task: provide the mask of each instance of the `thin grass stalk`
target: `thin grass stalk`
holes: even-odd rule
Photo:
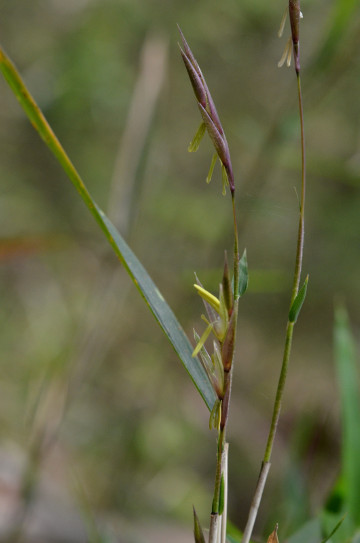
[[[294,326],[296,322],[292,322],[288,319],[286,331],[283,359],[274,405],[272,419],[264,456],[259,477],[242,540],[242,543],[249,543],[258,512],[264,489],[271,464],[271,456],[277,428],[280,416],[282,402],[290,358]],[[306,164],[303,104],[301,88],[300,71],[299,66],[296,66],[297,87],[298,91],[299,113],[301,136],[301,166],[302,171],[301,182],[301,191],[297,245],[295,266],[290,309],[299,291],[302,267],[304,242],[305,208],[306,182]]]
[[[223,467],[224,481],[224,504],[223,513],[221,517],[221,532],[220,543],[226,543],[227,518],[228,498],[228,456],[229,444],[225,443],[223,459],[224,463]]]
[[[209,537],[209,543],[217,543],[220,536],[222,541],[226,541],[227,510],[227,493],[228,489],[227,482],[228,446],[226,442],[226,430],[228,418],[231,393],[232,379],[232,370],[233,364],[231,364],[231,369],[224,372],[224,388],[225,392],[221,407],[221,418],[218,436],[218,445],[215,483],[210,524]],[[233,310],[235,313],[235,321],[234,326],[236,331],[237,323],[239,292],[239,245],[235,201],[235,190],[231,191],[234,231],[234,253],[233,257],[234,287],[234,305]],[[219,513],[221,482],[222,477],[224,481],[224,497],[224,510],[220,516]],[[236,343],[236,336],[233,341]],[[221,515],[221,525],[219,521]]]
[[[212,504],[212,508],[210,521],[209,538],[209,543],[218,543],[218,538],[220,522],[219,506],[220,504],[221,479],[223,474],[222,467],[224,464],[223,460],[223,456],[225,449],[225,439],[226,431],[225,426],[219,429],[218,438],[217,461],[216,466],[216,470],[214,492]]]

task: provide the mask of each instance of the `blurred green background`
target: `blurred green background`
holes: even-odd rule
[[[247,247],[251,287],[241,303],[230,425],[230,517],[239,528],[244,526],[264,450],[281,360],[295,254],[300,174],[299,124],[294,69],[277,68],[290,28],[280,41],[276,35],[286,2],[278,0],[207,0],[42,0],[0,0],[0,39],[97,201],[112,216],[191,337],[194,325],[201,332],[201,301],[192,288],[195,270],[204,284],[217,292],[225,248],[232,253],[231,202],[221,196],[220,169],[216,169],[211,185],[204,184],[213,150],[206,138],[195,156],[186,150],[201,120],[177,46],[179,23],[204,72],[227,135],[237,182],[241,248]],[[7,85],[1,77],[0,140],[1,389],[0,398],[0,535],[22,520],[36,541],[97,541],[96,523],[110,540],[132,542],[191,541],[192,503],[205,525],[210,509],[215,463],[215,433],[208,430],[208,413],[178,359],[68,180],[25,117]],[[286,536],[321,507],[340,471],[340,431],[339,400],[333,364],[332,334],[334,297],[346,300],[355,334],[359,326],[360,156],[360,7],[355,0],[302,1],[301,48],[308,170],[304,273],[310,273],[308,296],[295,331],[292,359],[272,467],[255,533],[269,533],[277,520]]]

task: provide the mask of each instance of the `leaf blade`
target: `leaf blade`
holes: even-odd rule
[[[337,379],[340,391],[342,430],[342,470],[344,499],[351,518],[358,526],[360,522],[360,512],[359,508],[360,498],[360,469],[358,453],[360,449],[360,430],[359,426],[360,414],[360,396],[358,386],[358,371],[355,347],[355,343],[350,328],[347,313],[345,307],[337,306],[335,313],[334,337],[335,357],[335,362],[337,373]]]
[[[210,412],[215,402],[215,393],[198,359],[191,356],[193,348],[175,316],[145,269],[110,220],[93,199],[76,169],[22,80],[16,68],[0,47],[0,69],[27,116],[35,129],[54,155],[77,190],[86,205],[103,231],[110,244],[147,304],[159,324],[168,338],[190,376],[208,408]]]

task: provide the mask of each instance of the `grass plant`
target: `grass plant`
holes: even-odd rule
[[[215,475],[208,534],[203,529],[194,507],[194,535],[196,543],[224,543],[240,539],[227,535],[228,490],[229,486],[228,469],[229,444],[227,435],[233,374],[237,354],[242,348],[237,343],[238,314],[241,309],[240,300],[246,292],[249,279],[246,250],[240,249],[238,222],[237,181],[233,168],[229,147],[221,121],[202,71],[180,28],[180,52],[194,92],[201,119],[200,126],[189,146],[189,151],[196,152],[203,136],[208,135],[215,149],[206,181],[210,182],[214,172],[215,162],[220,161],[222,181],[222,194],[230,198],[229,215],[232,226],[233,244],[231,265],[225,250],[222,276],[219,280],[219,293],[215,296],[196,276],[195,291],[203,301],[206,315],[202,315],[204,329],[201,334],[194,330],[195,348],[191,343],[163,296],[116,226],[117,216],[113,223],[96,202],[26,86],[14,64],[0,47],[0,69],[33,126],[64,170],[103,232],[107,240],[173,347],[209,410],[209,427],[217,432]],[[343,460],[344,472],[331,500],[318,517],[290,539],[290,543],[296,543],[305,537],[308,542],[335,541],[341,534],[340,525],[345,524],[348,540],[355,541],[357,527],[360,526],[360,476],[358,455],[360,448],[360,433],[358,427],[359,397],[356,385],[357,378],[354,359],[354,349],[345,310],[339,307],[336,312],[335,344],[338,378],[341,388],[343,427]],[[304,116],[301,84],[300,41],[300,27],[301,21],[300,0],[290,0],[286,9],[290,21],[291,35],[286,44],[279,66],[286,63],[289,67],[293,56],[296,77],[300,132],[301,184],[299,195],[299,216],[295,255],[295,266],[288,313],[282,362],[269,431],[259,475],[247,522],[241,537],[242,543],[250,543],[270,468],[273,448],[279,421],[290,359],[294,329],[307,293],[308,277],[302,280],[305,222],[306,168]],[[40,435],[34,447],[34,463],[39,462],[38,457],[46,444]],[[93,540],[101,541],[102,537],[90,512]],[[18,519],[19,524],[8,541],[20,541],[22,519]],[[25,480],[24,495],[30,496],[29,481],[34,471],[32,464]],[[278,543],[278,525],[269,536],[268,543]],[[69,399],[64,390],[64,410]],[[285,24],[285,15],[281,25],[281,35]],[[348,512],[348,520],[344,520],[344,512]],[[148,122],[143,121],[146,134]],[[125,156],[130,150],[124,146]]]

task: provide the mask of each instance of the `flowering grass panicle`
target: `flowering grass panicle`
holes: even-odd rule
[[[200,126],[188,148],[190,152],[196,151],[205,132],[207,131],[216,151],[211,162],[209,173],[207,177],[207,182],[210,182],[217,157],[221,160],[222,168],[223,194],[226,194],[226,186],[228,185],[232,194],[235,190],[234,178],[229,149],[225,134],[222,126],[215,106],[204,77],[200,68],[179,26],[182,43],[180,47],[181,54],[193,88],[202,118]]]

